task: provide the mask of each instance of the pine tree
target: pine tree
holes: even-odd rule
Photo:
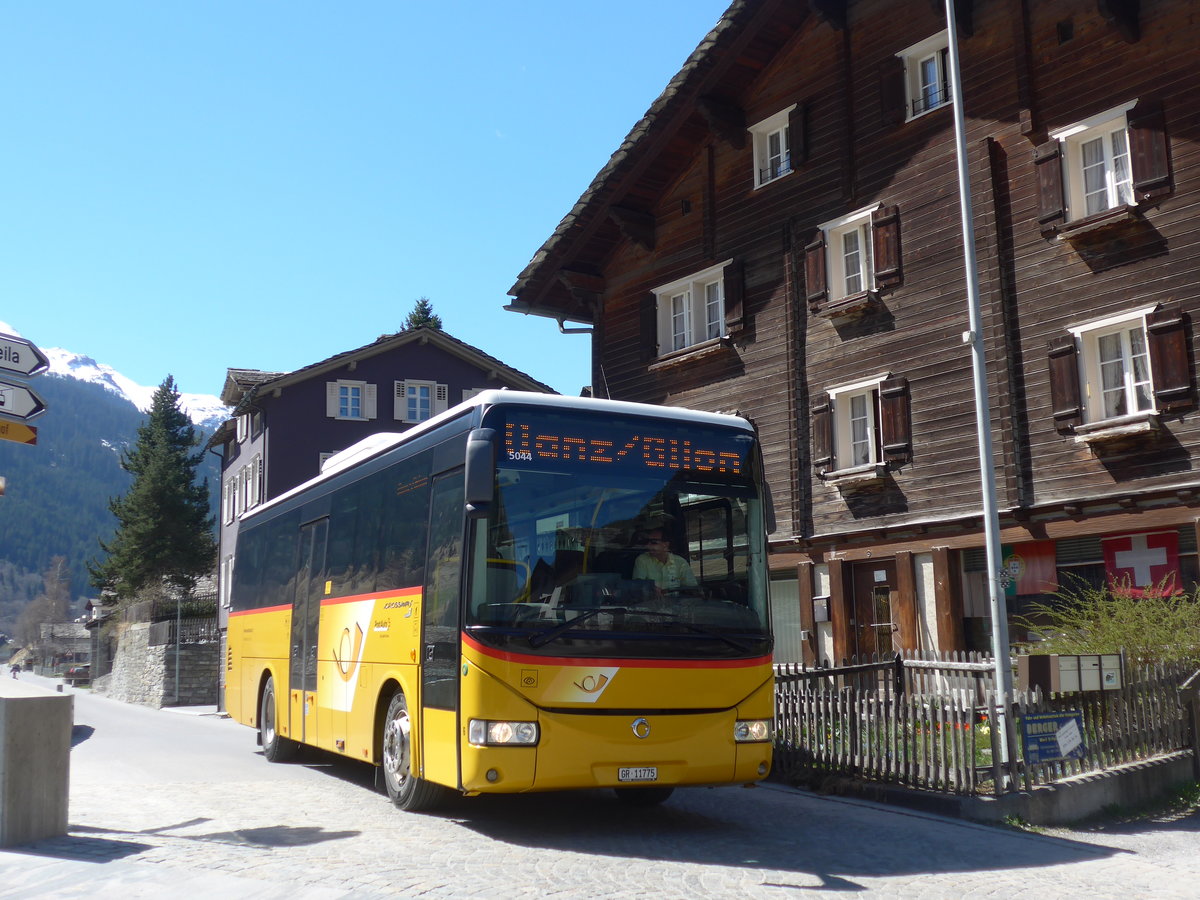
[[[154,394],[148,418],[138,430],[135,449],[122,454],[121,465],[133,478],[127,494],[110,500],[109,507],[118,522],[112,542],[99,542],[107,558],[88,565],[95,588],[114,590],[121,599],[129,598],[143,588],[165,583],[190,591],[198,577],[211,571],[216,551],[209,508],[207,481],[196,483],[196,470],[202,459],[197,432],[179,406],[179,395],[169,374]]]
[[[420,326],[426,326],[436,330],[442,330],[443,326],[441,318],[433,312],[432,304],[427,298],[423,297],[417,300],[413,310],[408,316],[401,330],[407,331]]]

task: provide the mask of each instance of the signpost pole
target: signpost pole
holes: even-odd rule
[[[1005,591],[1001,581],[1003,562],[1000,542],[985,352],[983,341],[972,205],[967,157],[960,63],[954,0],[945,0],[948,35],[949,76],[956,137],[956,149],[969,319],[969,330],[962,336],[971,349],[974,386],[976,422],[988,577],[987,581],[992,627],[992,647],[995,671],[995,685],[998,697],[996,726],[1008,729],[1006,704],[1011,701],[1012,681]],[[1008,764],[1007,742],[1002,740],[1000,744],[1003,763]]]

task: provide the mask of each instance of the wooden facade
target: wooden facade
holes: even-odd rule
[[[809,661],[883,649],[986,646],[979,563],[983,542],[979,464],[952,108],[947,97],[944,8],[942,2],[741,0],[734,2],[513,285],[513,310],[593,325],[593,391],[613,398],[739,412],[754,421],[763,441],[772,505],[772,572],[799,582],[802,655]],[[956,3],[969,180],[972,194],[995,483],[1005,545],[1049,555],[1054,578],[1104,579],[1106,535],[1164,533],[1183,582],[1195,583],[1200,444],[1195,388],[1196,316],[1200,309],[1200,242],[1192,225],[1200,198],[1200,124],[1193,97],[1200,88],[1199,23],[1186,4],[1160,0],[1118,4],[1093,0],[962,0]],[[721,298],[721,321],[696,334],[700,290]],[[852,250],[874,263],[861,290],[851,290]],[[1091,196],[1108,178],[1109,204]],[[870,407],[856,421],[857,397]]]

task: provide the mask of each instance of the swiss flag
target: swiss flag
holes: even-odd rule
[[[1144,532],[1102,537],[1102,543],[1106,573],[1110,587],[1114,590],[1134,596],[1172,595],[1178,592],[1181,581],[1178,554],[1178,532],[1174,530],[1157,532]]]

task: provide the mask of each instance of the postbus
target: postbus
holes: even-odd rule
[[[676,786],[751,783],[766,777],[772,761],[773,686],[760,451],[752,426],[738,417],[633,403],[489,390],[405,433],[375,435],[329,459],[319,476],[245,515],[238,531],[228,635],[226,705],[233,719],[257,729],[265,758],[280,762],[303,744],[378,766],[391,801],[404,810],[428,809],[447,795],[610,787],[634,805],[661,802]],[[670,547],[669,578],[648,570],[641,557],[656,550],[650,539]]]

